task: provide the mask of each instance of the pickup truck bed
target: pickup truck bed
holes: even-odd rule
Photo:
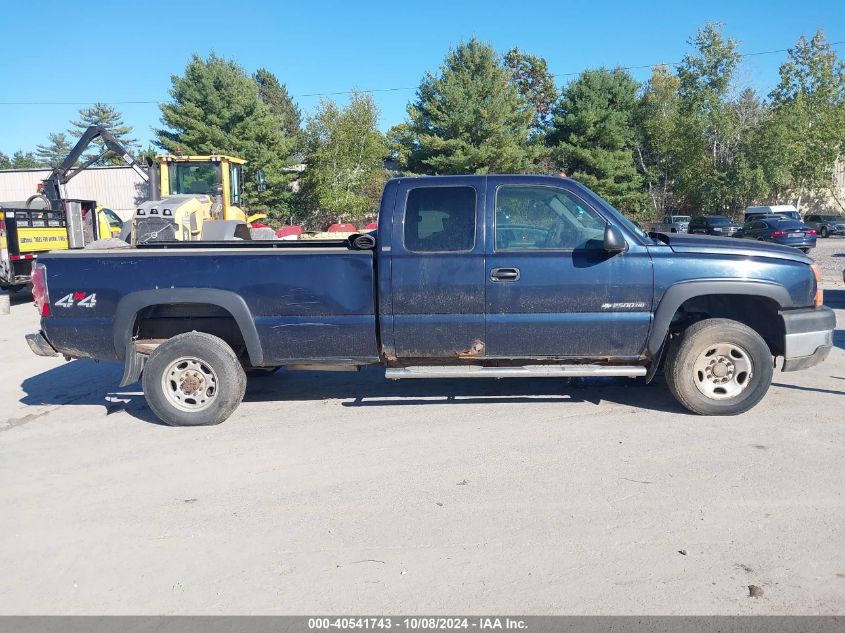
[[[833,312],[822,306],[817,271],[808,257],[792,249],[741,239],[656,233],[647,235],[590,190],[567,178],[498,175],[393,179],[384,188],[376,233],[328,242],[275,242],[177,243],[110,251],[59,252],[43,257],[34,277],[35,294],[42,316],[41,331],[28,337],[35,353],[124,361],[124,385],[141,378],[152,409],[170,424],[210,424],[225,420],[243,396],[243,368],[356,369],[375,362],[386,366],[388,378],[628,376],[651,378],[663,364],[669,387],[684,406],[698,413],[736,415],[762,399],[772,378],[773,356],[787,372],[822,362],[832,347]]]

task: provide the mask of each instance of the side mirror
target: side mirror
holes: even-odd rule
[[[256,173],[257,191],[262,192],[266,189],[265,174],[263,169],[259,168]]]
[[[603,248],[607,253],[614,254],[622,252],[626,250],[627,246],[624,236],[620,230],[616,227],[611,225],[607,225],[604,232]]]

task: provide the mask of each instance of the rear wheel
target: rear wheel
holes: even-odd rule
[[[198,426],[219,424],[228,418],[240,403],[244,395],[246,384],[246,377],[238,359],[231,347],[219,338],[206,333],[190,332],[175,336],[154,350],[144,368],[142,379],[144,394],[148,404],[157,417],[167,424],[173,426]]]
[[[826,238],[829,237],[829,229],[825,226],[823,226],[820,230],[819,234],[822,238]]]
[[[767,344],[756,332],[744,324],[727,319],[708,319],[691,325],[669,348],[664,369],[665,377],[670,390],[679,403],[689,410],[702,415],[736,415],[751,409],[764,397],[771,383],[773,372],[773,359]]]

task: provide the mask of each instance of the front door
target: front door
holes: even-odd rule
[[[486,264],[486,348],[488,357],[517,358],[565,358],[636,357],[642,352],[649,332],[653,289],[652,263],[644,245],[630,243],[626,252],[610,255],[603,248],[603,236],[607,221],[579,192],[568,188],[565,181],[559,186],[509,184],[505,177],[497,186],[488,181],[488,207],[493,207],[492,237]]]
[[[484,223],[478,219],[483,218],[485,179],[469,178],[449,178],[445,179],[411,179],[400,183],[395,204],[400,209],[404,207],[403,221],[394,220],[390,262],[391,273],[393,328],[395,352],[398,358],[443,358],[476,357],[483,354],[485,296],[484,275]]]

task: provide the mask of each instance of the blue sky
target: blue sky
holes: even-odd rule
[[[513,46],[546,57],[559,85],[571,79],[567,75],[594,66],[631,66],[678,61],[689,49],[686,41],[705,20],[721,21],[747,53],[790,47],[802,35],[823,27],[830,41],[845,40],[845,15],[841,1],[694,2],[501,2],[449,1],[381,2],[347,1],[273,2],[196,0],[85,2],[4,0],[0,39],[4,43],[0,73],[0,151],[30,150],[47,139],[48,132],[64,131],[82,103],[167,100],[171,74],[181,74],[191,54],[214,52],[236,60],[250,72],[262,66],[277,74],[307,115],[316,107],[320,97],[304,95],[359,89],[412,88],[373,94],[382,112],[381,126],[384,130],[404,119],[405,108],[425,71],[437,69],[449,47],[472,36],[491,43],[502,53]],[[766,94],[777,81],[777,69],[786,53],[746,57],[738,81]],[[160,118],[156,104],[116,104],[145,146]],[[6,105],[7,102],[80,102],[69,105]],[[647,79],[648,69],[632,71],[639,80]],[[845,57],[845,44],[836,50]]]

